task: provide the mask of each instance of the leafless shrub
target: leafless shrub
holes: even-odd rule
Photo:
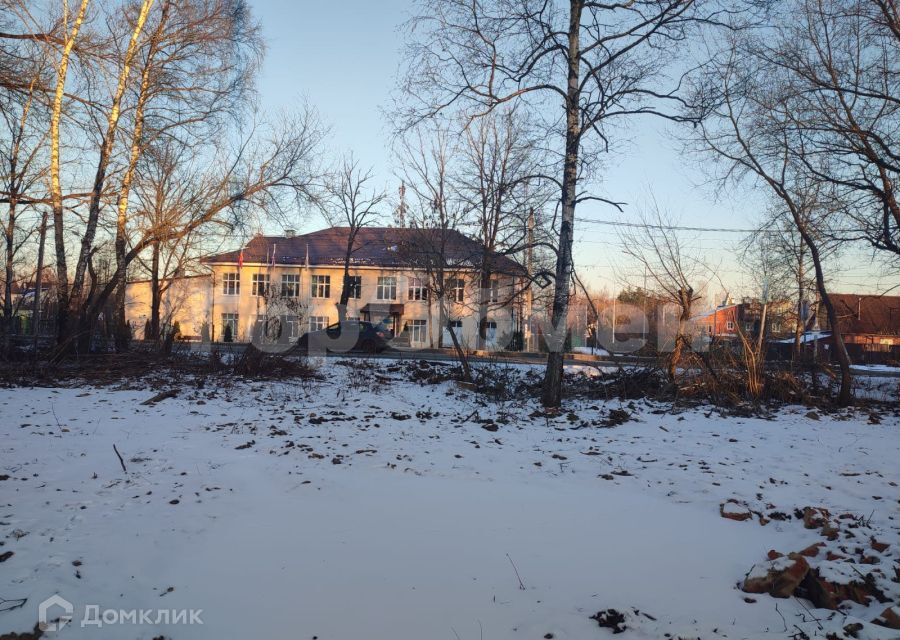
[[[244,351],[234,364],[232,372],[236,375],[257,379],[310,378],[320,377],[314,370],[301,360],[270,353],[258,349],[251,344]]]

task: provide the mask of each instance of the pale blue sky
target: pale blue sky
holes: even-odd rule
[[[397,183],[393,175],[388,129],[379,110],[387,105],[396,77],[401,45],[398,27],[408,16],[410,0],[345,0],[338,2],[251,0],[267,41],[267,52],[259,88],[261,106],[267,110],[289,110],[305,97],[319,110],[332,131],[327,151],[334,156],[351,149],[363,164],[372,166],[379,181],[394,195]],[[637,217],[640,204],[647,201],[648,190],[685,225],[750,228],[758,218],[761,199],[744,195],[717,201],[710,189],[701,186],[705,175],[680,153],[678,145],[657,121],[645,119],[633,122],[631,131],[622,134],[632,140],[625,152],[609,157],[598,189],[612,198],[630,203],[622,215],[605,206],[588,203],[581,206],[577,216],[585,218],[629,220]],[[618,247],[618,237],[615,228],[581,225],[576,232],[576,267],[585,280],[597,287],[618,290],[623,284],[623,273],[630,271]],[[734,296],[746,293],[751,279],[740,274],[732,249],[740,237],[734,234],[705,234],[690,241],[700,244]],[[861,252],[854,251],[834,276],[836,290],[887,288],[898,279],[878,278]],[[322,225],[321,220],[313,218],[305,225],[311,229]]]

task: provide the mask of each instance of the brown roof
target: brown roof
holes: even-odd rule
[[[887,296],[844,294],[831,294],[830,297],[835,307],[840,329],[843,334],[900,335],[900,296]]]
[[[311,266],[335,266],[343,264],[349,231],[349,227],[332,227],[306,234],[291,236],[254,236],[243,249],[243,260],[245,264],[261,263],[265,264],[273,261],[279,265],[303,265],[307,263]],[[428,239],[441,232],[437,230],[387,227],[366,227],[358,231],[351,261],[352,266],[394,267],[399,268],[411,266],[412,261],[408,247],[412,245],[428,244]],[[444,231],[446,261],[460,268],[466,266],[474,268],[480,264],[484,251],[481,244],[457,231]],[[494,273],[522,273],[523,269],[518,263],[506,256],[495,252],[487,252],[487,258]],[[210,264],[221,263],[237,264],[241,250],[237,250],[203,258],[202,262]]]

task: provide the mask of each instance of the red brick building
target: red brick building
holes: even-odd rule
[[[713,310],[696,316],[693,320],[699,334],[708,339],[737,339],[740,330],[748,337],[758,335],[760,329],[762,306],[758,301],[750,300],[745,300],[740,303],[733,303],[722,305]]]
[[[834,304],[840,330],[852,361],[859,363],[872,363],[890,360],[900,360],[900,296],[887,296],[848,294],[831,294],[830,298]],[[820,306],[818,319],[821,328],[827,331],[831,330],[824,307]]]

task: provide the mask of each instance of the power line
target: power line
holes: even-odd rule
[[[700,227],[681,226],[673,225],[658,225],[654,224],[603,220],[599,220],[577,219],[577,222],[588,224],[622,227],[650,229],[669,231],[683,231],[704,232],[739,233],[743,234],[752,233],[783,233],[778,230],[769,230],[730,228]]]
[[[664,231],[686,231],[695,232],[751,234],[767,234],[784,235],[786,231],[778,229],[767,229],[763,228],[749,229],[718,227],[702,227],[670,225],[604,220],[593,220],[579,218],[575,220],[580,223],[607,226],[649,229]],[[846,233],[866,233],[867,229],[840,229],[836,231]]]

